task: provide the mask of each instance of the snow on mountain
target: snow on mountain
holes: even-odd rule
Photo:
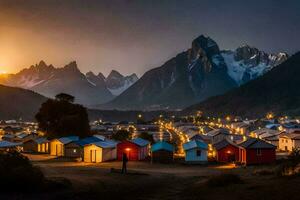
[[[111,71],[111,72],[105,80],[106,84],[107,87],[112,94],[116,96],[120,95],[123,92],[136,82],[138,79],[138,78],[136,74],[133,74],[128,76],[124,76],[122,75],[118,72],[114,70]]]
[[[274,67],[280,64],[288,58],[288,55],[285,53],[272,54],[268,54],[262,51],[260,51],[256,48],[248,46],[249,45],[245,45],[238,48],[234,51],[223,51],[221,54],[227,66],[227,71],[229,76],[239,85],[240,85],[256,78],[264,74],[269,71]]]

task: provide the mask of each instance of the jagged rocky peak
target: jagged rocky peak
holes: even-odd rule
[[[128,76],[129,81],[130,80],[133,81],[137,81],[138,80],[138,76],[134,73]]]
[[[197,58],[202,55],[204,56],[204,52],[208,57],[210,57],[216,54],[219,54],[220,52],[219,48],[216,42],[209,37],[205,37],[204,35],[200,35],[200,36],[193,40],[191,49],[190,58],[193,59]]]
[[[96,75],[91,71],[90,71],[86,73],[86,76],[89,77],[95,77]]]
[[[116,70],[112,70],[108,76],[107,79],[121,79],[125,77],[117,71]]]
[[[77,65],[76,61],[74,61],[70,62],[70,63],[66,65],[62,68],[64,71],[77,72],[81,73]]]
[[[99,72],[97,76],[102,79],[105,80],[106,79],[104,75],[100,72]]]
[[[235,80],[238,85],[240,85],[256,78],[264,74],[269,71],[274,67],[280,64],[288,58],[288,56],[286,53],[270,54],[267,53],[249,45],[246,44],[239,47],[233,51],[225,51],[221,53],[224,59],[228,69],[228,73],[231,77],[231,78]]]
[[[189,70],[191,70],[197,64],[201,64],[205,72],[209,72],[212,70],[212,66],[215,66],[220,67],[224,66],[224,61],[222,57],[221,55],[220,57],[220,50],[216,42],[212,39],[203,35],[200,35],[200,36],[193,40],[191,49],[189,49],[188,54]]]
[[[269,57],[270,60],[272,65],[280,64],[289,58],[289,55],[288,54],[284,52],[281,52],[277,54],[270,54]]]

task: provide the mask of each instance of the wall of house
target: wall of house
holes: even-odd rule
[[[50,143],[50,155],[57,156],[64,156],[64,144],[62,143],[58,140],[52,140]]]
[[[117,156],[116,149],[117,148],[105,148],[107,149],[102,149],[102,162],[111,160],[115,160]]]
[[[261,155],[258,155],[257,153],[257,149],[246,149],[246,164],[266,164],[274,162],[276,159],[275,149],[261,149]]]
[[[42,144],[37,144],[37,152],[42,153],[49,153],[49,143],[40,143]]]
[[[68,143],[70,144],[66,144],[64,147],[65,153],[64,151],[64,156],[70,158],[79,158],[83,156],[83,147],[82,147],[78,145],[73,143]]]
[[[185,161],[189,162],[196,161],[207,161],[207,150],[198,148],[194,148],[194,149],[187,150],[185,153]],[[201,152],[200,156],[197,156],[197,151],[200,150]]]
[[[152,160],[153,162],[168,163],[173,162],[173,152],[163,150],[159,150],[159,151],[152,152]]]
[[[122,142],[117,144],[117,159],[121,161],[123,156],[123,153],[126,153],[129,161],[130,160],[133,161],[140,160],[139,152],[140,150],[139,146],[135,145],[135,144],[128,141],[124,141]]]
[[[29,142],[25,142],[23,145],[23,151],[26,152],[38,152],[38,144],[36,142],[32,141],[27,141]]]
[[[286,151],[286,150],[288,151],[292,151],[293,147],[294,149],[294,144],[292,140],[286,137],[280,137],[279,140],[279,150]]]
[[[102,162],[102,148],[99,147],[95,145],[89,145],[84,147],[84,162],[90,163],[93,162],[98,163]]]
[[[300,148],[300,140],[293,140],[294,142],[294,148]]]
[[[238,161],[240,160],[239,153],[239,148],[232,145],[227,145],[227,146],[217,151],[217,161],[220,162],[229,162]]]

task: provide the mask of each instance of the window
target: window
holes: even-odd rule
[[[261,149],[257,149],[257,156],[261,156]]]
[[[196,150],[196,156],[199,157],[201,156],[201,150]]]

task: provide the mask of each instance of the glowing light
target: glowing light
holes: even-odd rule
[[[129,151],[130,151],[130,148],[127,148],[124,150]]]

